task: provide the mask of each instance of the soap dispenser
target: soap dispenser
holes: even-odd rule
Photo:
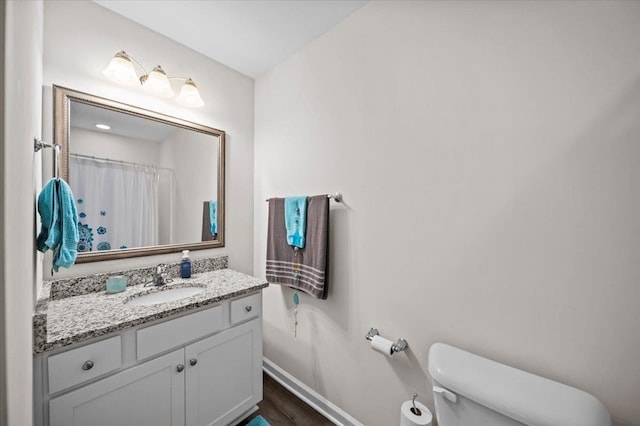
[[[191,276],[191,261],[189,255],[189,250],[185,250],[181,252],[183,253],[182,258],[180,265],[181,277],[184,278],[190,278]]]

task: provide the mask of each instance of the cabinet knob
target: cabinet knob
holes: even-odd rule
[[[250,305],[249,305],[245,306],[246,313],[247,312],[251,312],[252,308],[252,306]]]
[[[94,362],[90,360],[87,361],[86,360],[82,366],[82,370],[86,370],[85,371],[92,369],[94,365]]]
[[[178,364],[176,368],[177,372],[182,372],[184,370],[185,366],[182,364]]]
[[[194,358],[191,358],[189,362],[191,366],[195,366],[197,364],[198,360]]]

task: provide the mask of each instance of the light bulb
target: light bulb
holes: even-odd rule
[[[202,107],[204,103],[196,86],[194,82],[189,77],[186,81],[182,87],[176,101],[186,106],[193,107]]]
[[[170,83],[163,69],[159,65],[153,69],[153,70],[145,79],[143,76],[143,88],[149,92],[157,96],[164,97],[170,97],[174,96],[174,93],[170,86]]]
[[[132,63],[128,56],[124,51],[120,51],[113,57],[107,67],[103,71],[103,73],[106,77],[115,82],[128,85],[138,85],[139,81]]]

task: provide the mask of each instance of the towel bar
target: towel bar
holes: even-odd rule
[[[327,195],[327,198],[332,199],[337,202],[339,203],[342,202],[342,194],[338,192],[335,193]],[[268,199],[264,200],[268,202],[270,200]]]
[[[54,175],[55,178],[59,178],[60,171],[59,168],[60,161],[59,157],[60,155],[61,145],[57,144],[51,144],[44,142],[35,136],[34,141],[34,152],[38,152],[44,148],[52,148],[55,152],[53,159],[53,163]]]

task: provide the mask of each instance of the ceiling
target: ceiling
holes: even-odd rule
[[[256,0],[234,1],[218,0],[214,1],[190,0],[92,0],[98,4],[168,37],[235,70],[254,78],[266,72],[364,5],[368,1],[334,0]]]
[[[175,132],[178,128],[164,123],[146,119],[116,111],[98,107],[88,104],[72,101],[70,104],[70,116],[72,120],[69,126],[102,133],[113,134],[130,138],[158,142],[162,142]],[[103,130],[96,128],[96,124],[106,124],[112,128],[109,130]]]

